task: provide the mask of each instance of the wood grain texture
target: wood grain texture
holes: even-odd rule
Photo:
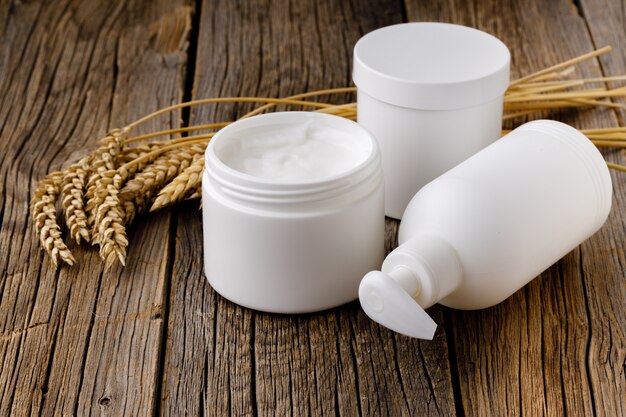
[[[96,251],[73,247],[80,262],[76,268],[64,268],[55,273],[38,247],[29,219],[28,204],[35,181],[68,160],[75,160],[112,126],[120,126],[141,115],[182,99],[187,31],[190,27],[191,6],[183,1],[139,2],[116,3],[104,1],[79,2],[59,1],[54,3],[32,2],[2,2],[0,77],[0,135],[3,151],[0,155],[1,191],[0,262],[0,364],[0,415],[83,415],[104,413],[114,415],[151,415],[156,406],[155,387],[159,382],[162,323],[161,316],[166,295],[169,224],[172,215],[155,216],[131,231],[131,267],[104,272]],[[175,114],[171,119],[156,121],[150,128],[169,126],[178,123]]]
[[[415,415],[626,416],[626,297],[624,244],[626,240],[626,181],[623,173],[612,173],[615,193],[612,215],[601,231],[504,303],[484,311],[462,312],[435,306],[428,311],[440,325],[434,341],[419,341],[400,336],[368,320],[356,302],[326,312],[292,316],[265,314],[239,307],[214,292],[203,275],[201,215],[193,202],[140,220],[132,228],[128,266],[105,272],[95,250],[73,246],[80,264],[54,272],[39,247],[29,220],[28,200],[37,178],[82,156],[111,127],[120,126],[155,109],[188,98],[247,95],[280,96],[311,90],[351,84],[352,46],[361,35],[381,26],[406,21],[448,21],[476,27],[498,35],[511,48],[515,77],[610,43],[616,49],[611,55],[584,64],[580,76],[626,74],[626,38],[623,1],[599,0],[529,0],[424,2],[413,0],[273,0],[169,0],[20,2],[0,0],[0,350],[0,415],[289,415],[394,416]],[[226,104],[177,113],[151,121],[143,130],[232,119],[253,106]],[[568,111],[545,114],[582,128],[626,125],[626,113],[607,109],[580,112]],[[386,251],[396,247],[397,222],[387,220]],[[605,153],[609,160],[626,164],[624,151]]]
[[[622,186],[624,181],[623,176],[614,175],[614,213],[608,229],[603,229],[601,239],[590,241],[583,246],[583,253],[588,255],[583,258],[583,272],[598,277],[586,286],[585,292],[591,325],[591,335],[588,359],[588,375],[593,391],[594,403],[599,415],[626,415],[626,288],[624,266],[626,262],[624,247],[626,240],[626,217],[615,215],[626,202],[626,187]],[[581,2],[578,11],[585,18],[593,44],[597,46],[612,45],[616,52],[600,58],[601,68],[604,75],[626,74],[626,2],[595,0]],[[607,154],[607,159],[617,163],[624,163],[625,157],[624,150]],[[626,125],[626,110],[616,110],[617,119],[621,125]],[[622,98],[614,100],[624,105],[626,101]]]
[[[624,333],[626,295],[624,259],[624,175],[612,172],[615,194],[612,212],[607,223],[599,233],[506,301],[494,308],[475,312],[446,311],[450,316],[463,409],[465,415],[495,415],[556,416],[625,415],[626,395],[624,368],[626,339]],[[526,0],[505,2],[473,2],[453,1],[445,7],[437,7],[427,2],[407,1],[408,20],[436,20],[465,24],[493,33],[511,48],[513,77],[520,76],[611,43],[616,49],[606,60],[616,62],[605,75],[626,73],[623,65],[626,48],[623,32],[623,13],[619,13],[619,2],[586,2],[585,7],[600,15],[588,21],[591,28],[596,27],[596,43],[592,42],[584,16],[573,2]],[[580,128],[617,126],[618,120],[613,110],[595,110],[580,112],[552,112],[545,115],[566,122]],[[576,76],[598,76],[602,74],[598,61],[588,62]],[[607,153],[608,159],[624,164],[622,153]]]
[[[163,413],[170,415],[303,415],[455,415],[455,409],[449,369],[445,331],[441,330],[433,342],[423,342],[396,335],[368,320],[356,302],[318,315],[282,316],[255,312],[237,306],[217,295],[206,282],[202,272],[201,227],[199,215],[183,213],[179,218],[170,304],[163,398]],[[194,97],[257,95],[262,96],[283,96],[311,90],[349,85],[351,81],[351,57],[353,45],[362,34],[381,26],[402,21],[401,3],[391,1],[349,2],[336,1],[306,2],[285,1],[203,2],[201,11],[194,82]],[[198,123],[231,119],[251,107],[225,105],[217,108],[194,109],[192,121]],[[388,247],[395,246],[396,222],[389,221]],[[439,309],[431,311],[439,322],[443,321]]]

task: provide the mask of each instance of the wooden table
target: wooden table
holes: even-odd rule
[[[440,325],[434,341],[420,341],[397,335],[368,320],[356,302],[319,314],[284,316],[265,314],[239,307],[218,296],[203,277],[201,223],[196,203],[142,218],[130,230],[131,241],[128,265],[105,272],[95,249],[72,246],[79,264],[55,271],[40,249],[29,219],[29,198],[37,179],[80,155],[110,128],[121,126],[162,106],[197,97],[234,96],[284,96],[309,90],[350,85],[352,46],[361,35],[381,26],[407,21],[449,21],[479,28],[499,36],[512,50],[514,78],[610,43],[617,50],[582,67],[584,76],[626,74],[625,2],[602,0],[445,1],[351,0],[306,1],[302,0],[214,1],[169,0],[128,2],[59,0],[51,2],[3,0],[0,4],[0,415],[275,415],[312,416],[433,415],[485,416],[524,415],[626,416],[626,252],[626,174],[613,172],[615,195],[612,214],[602,230],[533,282],[496,307],[469,313],[434,306],[430,311]],[[154,121],[147,129],[175,127],[183,123],[229,120],[250,106],[209,106]],[[626,125],[625,112],[608,109],[558,113],[551,115],[581,128]],[[396,222],[388,221],[388,249],[395,245]],[[625,154],[613,151],[606,159],[625,164]]]

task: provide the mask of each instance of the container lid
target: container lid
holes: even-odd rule
[[[358,88],[374,98],[398,106],[431,110],[442,110],[455,109],[482,104],[503,95],[509,84],[510,53],[506,45],[494,36],[472,28],[444,23],[405,23],[386,27],[370,32],[358,41],[354,49],[353,79]]]

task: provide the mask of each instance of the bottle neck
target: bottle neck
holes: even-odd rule
[[[460,284],[462,280],[462,267],[455,249],[444,239],[434,234],[424,234],[414,237],[398,247],[388,255],[383,264],[382,271],[387,274],[395,281],[423,308],[427,308],[451,294]]]

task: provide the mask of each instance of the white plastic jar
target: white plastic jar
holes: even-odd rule
[[[396,331],[415,337],[432,339],[437,325],[424,310],[435,303],[459,309],[481,309],[500,303],[599,230],[609,216],[612,200],[612,183],[607,164],[598,149],[581,133],[571,126],[551,120],[539,120],[525,124],[439,177],[421,189],[408,205],[399,230],[399,246],[387,256],[380,271],[369,272],[360,285],[360,299],[365,312],[374,320]]]
[[[369,33],[360,39],[354,49],[353,80],[357,87],[358,123],[373,133],[380,145],[385,177],[386,199],[386,215],[400,219],[410,200],[421,187],[499,138],[501,131],[504,94],[508,86],[510,55],[507,47],[495,37],[475,29],[445,23],[406,23],[382,28]]]
[[[339,117],[311,112],[284,112],[258,116],[238,121],[220,130],[207,147],[202,187],[205,274],[215,290],[228,299],[244,306],[268,312],[289,313],[311,312],[333,307],[357,299],[360,279],[367,271],[379,268],[384,255],[384,199],[383,180],[379,151],[375,139],[357,123]]]

